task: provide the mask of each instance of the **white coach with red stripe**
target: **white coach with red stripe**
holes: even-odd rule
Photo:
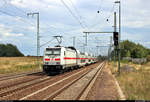
[[[74,48],[72,47],[66,47],[58,46],[56,47],[50,47],[46,48],[44,52],[43,63],[43,70],[46,72],[58,72],[67,69],[72,69],[83,66],[87,64],[89,64],[93,62],[90,60],[92,57],[93,56],[88,56],[88,54],[86,53],[82,53]],[[92,62],[87,62],[90,61]]]

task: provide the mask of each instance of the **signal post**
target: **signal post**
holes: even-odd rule
[[[114,40],[114,52],[116,48],[118,49],[118,55],[120,55],[120,49],[119,49],[120,47],[119,46],[120,46],[120,42],[118,38],[119,38],[119,35],[118,32],[116,32],[116,12],[114,12],[114,31],[113,32],[108,32],[106,31],[106,32],[82,32],[86,34],[86,36],[87,36],[87,34],[90,34],[90,33],[107,33],[108,34],[108,33],[113,33],[113,40]],[[118,56],[118,72],[120,74],[120,56]],[[86,45],[87,45],[87,39],[86,39]],[[115,62],[115,59],[114,59],[114,62]],[[86,37],[87,38],[87,37]],[[118,45],[119,45],[119,46]]]

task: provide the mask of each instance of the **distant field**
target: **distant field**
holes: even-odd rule
[[[0,74],[15,73],[33,70],[35,70],[39,69],[37,63],[37,58],[35,57],[0,57]],[[42,63],[42,58],[40,59],[41,61],[41,65]]]
[[[149,63],[142,65],[130,63],[122,63],[121,65],[127,64],[134,67],[135,69],[135,71],[134,72],[130,72],[126,73],[128,72],[121,73],[120,76],[116,76],[116,77],[123,91],[126,96],[127,99],[130,100],[150,100],[150,61]],[[117,67],[113,67],[113,63],[110,63],[109,67],[112,71],[116,75]]]

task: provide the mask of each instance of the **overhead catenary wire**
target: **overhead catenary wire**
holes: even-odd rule
[[[69,0],[71,3],[75,11],[79,17],[79,18],[81,21],[81,23],[82,21],[84,25],[88,30],[88,27],[86,23],[82,18],[82,17],[79,12],[77,8],[72,1],[73,0]]]
[[[85,45],[85,43],[79,39],[78,40],[81,44]]]
[[[16,17],[15,19],[23,22],[28,24],[32,24],[30,25],[35,26],[33,23],[27,21],[27,20],[21,18],[23,17],[17,16],[16,16],[7,12],[0,10],[0,12],[4,14],[9,16]],[[18,18],[19,18],[20,19],[18,19]],[[27,23],[27,22],[28,22],[29,23]]]
[[[27,23],[23,18],[20,18],[20,20]],[[10,14],[6,12],[6,14],[12,16],[14,16],[16,15]],[[78,19],[84,27],[86,26],[81,22],[82,21]],[[77,16],[82,17],[80,15]],[[20,17],[18,16],[16,16],[16,17]],[[30,23],[31,23],[31,22],[30,21]],[[41,28],[42,28],[42,27],[41,26]]]
[[[0,10],[0,12],[4,14],[9,16],[13,16],[13,17],[15,16],[11,14],[4,11]]]
[[[39,46],[42,47],[46,45],[54,40],[54,38],[49,41]]]
[[[18,17],[16,19],[19,20],[23,21],[21,22],[27,23],[27,22],[26,20],[22,19],[22,17],[11,14],[13,12],[9,13],[8,14],[8,10],[7,12],[3,11],[1,11],[2,13],[13,17]],[[26,14],[26,12],[21,9],[19,9],[19,8],[15,6],[10,3],[8,3],[5,1],[7,0],[3,0],[6,2],[5,4],[8,4],[16,8],[17,10],[18,12],[18,10],[23,13]],[[32,22],[28,22],[28,23],[29,23],[33,26],[35,26]],[[40,27],[41,29],[45,29],[43,28],[47,29],[47,27]],[[55,29],[57,28],[51,27]],[[18,18],[19,18],[20,19],[18,19]],[[44,24],[45,24],[45,23],[44,22]]]
[[[26,15],[27,12],[23,11],[25,10],[19,9],[19,8],[15,6],[10,3],[9,4],[11,5],[19,11]]]
[[[11,6],[11,11],[12,9],[12,7],[16,9],[16,10],[21,12],[21,13],[26,15],[26,12],[23,10],[19,8],[11,3],[6,1],[7,0],[3,0],[5,1],[5,5],[7,6]]]
[[[25,23],[31,24],[32,26],[36,26],[32,22],[30,22],[22,18],[26,17],[26,12],[24,10],[20,9],[19,8],[11,4],[10,2],[7,2],[7,0],[3,0],[5,2],[3,6],[6,5],[5,8],[7,7],[7,4],[8,6],[12,6],[13,8],[17,9],[17,11],[20,11],[21,13],[24,14],[25,16],[17,16],[17,15],[13,15],[13,14],[16,14],[16,13],[13,13],[15,11],[13,10],[13,12],[11,11],[13,9],[11,8],[11,10],[7,10],[7,12],[3,10],[0,10],[0,12],[9,16],[16,17],[18,21],[19,20]],[[8,11],[10,11],[11,13],[8,13]],[[12,15],[11,13],[13,13]],[[19,19],[18,19],[19,18]]]
[[[97,11],[101,10],[102,6],[103,0],[99,0],[101,1],[97,4],[99,4],[97,10]],[[94,17],[94,21],[97,22],[98,17],[96,16],[100,15],[96,12],[96,15]]]
[[[114,11],[115,4],[113,4],[112,9],[111,7],[110,14],[104,19],[108,18],[106,19],[109,19],[111,15]]]
[[[115,6],[115,5],[114,3],[109,13],[106,17],[103,18],[103,22],[110,18],[112,13],[113,13]],[[89,27],[93,28],[98,25],[100,25],[100,22],[99,21],[94,24]]]
[[[9,16],[16,17],[15,19],[25,22],[23,23],[27,23],[28,22],[24,19],[21,18],[23,17],[13,15],[7,12],[0,10],[0,12],[4,14]],[[33,23],[29,22],[31,25],[35,25]],[[18,18],[19,18],[20,19],[18,19]]]
[[[85,28],[80,20],[76,17],[72,11],[63,0],[60,1],[63,3],[63,4],[68,10],[75,19],[76,21],[77,19],[77,21],[84,30]]]

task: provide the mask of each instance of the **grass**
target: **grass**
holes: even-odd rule
[[[135,71],[133,72],[120,72],[122,73],[118,76],[117,74],[116,77],[126,97],[126,99],[131,100],[150,100],[150,61],[149,63],[142,65],[130,63],[127,64],[135,68]],[[109,63],[109,68],[110,68],[112,72],[116,74],[117,72],[116,68],[113,67],[113,63],[111,63],[113,62]],[[121,63],[121,65],[123,65],[126,63]]]
[[[0,74],[4,74],[15,73],[23,72],[27,71],[38,70],[37,59],[36,57],[0,57]],[[41,61],[42,63],[42,59],[41,57]]]
[[[128,60],[121,60],[121,63],[129,63]]]

